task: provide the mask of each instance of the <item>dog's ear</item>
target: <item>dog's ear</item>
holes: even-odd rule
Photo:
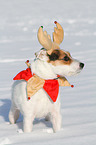
[[[52,52],[51,55],[48,54],[50,61],[54,61],[58,59],[59,59],[60,54],[59,50],[56,50]]]

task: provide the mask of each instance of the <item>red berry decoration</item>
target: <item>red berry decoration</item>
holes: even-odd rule
[[[72,89],[74,86],[75,85],[71,85]]]
[[[28,63],[29,63],[29,60],[25,61]]]
[[[61,75],[57,75],[58,79],[60,76]]]
[[[28,97],[28,100],[30,100],[30,97]]]
[[[57,21],[54,21],[55,24],[57,24]]]

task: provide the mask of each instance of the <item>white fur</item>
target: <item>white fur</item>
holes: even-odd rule
[[[23,116],[23,128],[24,132],[30,132],[32,131],[33,123],[34,118],[38,118],[45,117],[52,122],[54,132],[59,131],[61,127],[61,121],[60,104],[60,100],[59,96],[57,100],[54,104],[52,101],[45,91],[42,89],[39,90],[36,94],[32,96],[30,100],[27,100],[26,85],[27,84],[26,81],[20,80],[22,81],[15,81],[12,88],[12,101],[11,108],[9,113],[9,117],[10,123],[14,124],[15,123],[19,116],[19,112],[21,112]],[[39,51],[43,53],[42,54],[40,53],[36,56],[39,56],[33,61],[31,66],[32,72],[36,74],[40,77],[44,79],[53,79],[57,77],[57,74],[64,76],[67,75],[72,75],[77,73],[80,72],[79,62],[76,60],[73,61],[71,65],[55,66],[47,62],[47,56],[45,51]]]
[[[59,74],[61,76],[72,76],[77,74],[81,72],[80,66],[78,65],[80,65],[79,61],[78,61],[74,59],[73,58],[73,62],[69,65],[62,65],[52,66],[55,73],[56,71],[58,75]]]

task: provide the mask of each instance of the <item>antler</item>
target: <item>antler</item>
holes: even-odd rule
[[[63,29],[59,23],[58,24],[56,20],[54,23],[55,23],[57,27],[58,28],[54,27],[53,38],[53,42],[57,42],[55,43],[60,44],[63,40],[64,36],[64,32]]]
[[[37,34],[38,38],[38,39],[41,45],[46,49],[47,49],[48,52],[52,52],[50,51],[54,49],[59,49],[59,46],[61,42],[62,42],[64,37],[64,33],[63,29],[59,23],[58,24],[56,20],[54,23],[56,24],[57,28],[56,27],[54,28],[53,37],[53,43],[51,40],[50,34],[49,36],[45,30],[43,33],[43,26],[40,27],[38,31],[38,36]]]
[[[38,31],[38,35],[37,36],[40,43],[45,49],[50,50],[52,46],[52,43],[50,35],[49,36],[45,30],[43,33],[43,26],[41,26]]]

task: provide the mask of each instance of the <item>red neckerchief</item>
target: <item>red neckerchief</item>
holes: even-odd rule
[[[31,70],[32,69],[28,68],[27,69],[20,72],[12,79],[15,80],[24,80],[28,81],[33,75],[32,76]]]
[[[58,96],[59,90],[59,84],[57,79],[54,79],[50,80],[45,80],[45,82],[43,88],[47,93],[49,95],[53,102],[56,102]],[[30,68],[27,68],[27,69],[20,72],[12,79],[15,80],[23,80],[21,79],[28,81],[32,76],[33,78],[34,73],[33,76]],[[59,77],[58,75],[57,77]]]

